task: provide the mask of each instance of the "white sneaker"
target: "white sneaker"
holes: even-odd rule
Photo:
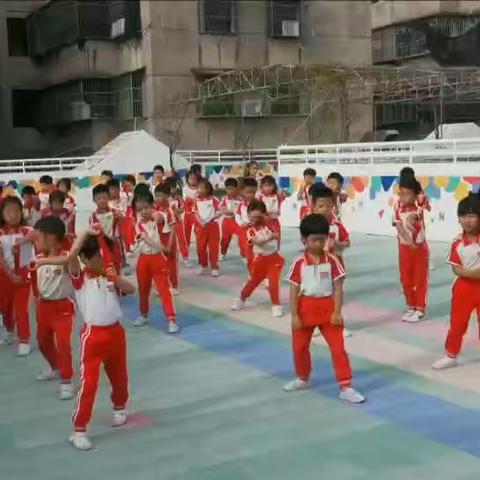
[[[225,260],[225,255],[220,254],[219,257],[219,261],[222,262]]]
[[[168,333],[173,334],[175,334],[179,332],[180,328],[175,322],[170,321],[169,323],[168,321]]]
[[[432,369],[437,370],[442,370],[456,367],[460,364],[457,358],[450,357],[446,355],[444,357],[438,360],[432,365]]]
[[[125,425],[127,421],[127,414],[126,410],[116,410],[113,412],[112,421],[112,427],[117,427]]]
[[[93,449],[93,445],[91,441],[87,435],[86,432],[73,432],[71,436],[69,438],[69,442],[73,444],[73,446],[79,450],[85,451]]]
[[[201,267],[199,273],[201,276],[205,276],[209,274],[209,270],[208,267]]]
[[[22,357],[28,356],[31,352],[31,347],[29,344],[25,343],[20,343],[18,346],[17,352],[17,356]]]
[[[417,323],[424,319],[424,312],[420,311],[415,311],[411,316],[404,320],[405,322],[410,323]]]
[[[220,276],[220,273],[218,269],[212,269],[211,274],[212,277],[216,277],[215,278]]]
[[[346,338],[352,337],[352,335],[353,335],[351,331],[350,331],[345,328],[343,330],[343,337]]]
[[[36,378],[37,381],[50,381],[59,379],[59,374],[57,370],[48,369],[39,373]]]
[[[405,322],[407,322],[410,318],[415,312],[415,310],[409,308],[402,317],[401,320]]]
[[[0,339],[0,345],[4,346],[8,346],[13,344],[15,340],[14,334],[10,332],[7,332],[5,336],[1,341]]]
[[[274,318],[278,318],[283,316],[283,309],[281,305],[276,305],[272,306],[272,315]]]
[[[138,317],[133,322],[133,326],[136,327],[140,327],[146,325],[148,322],[148,318],[146,317],[140,316]]]
[[[194,267],[193,263],[188,259],[186,259],[185,258],[184,263],[185,268],[190,269]]]
[[[245,301],[239,298],[235,300],[231,306],[231,310],[236,311],[241,310],[245,308]]]
[[[354,389],[350,387],[341,390],[339,397],[342,400],[350,403],[357,404],[365,402],[366,398]]]
[[[286,392],[290,392],[295,391],[309,389],[310,387],[310,382],[297,378],[283,386],[283,390]]]
[[[171,290],[172,295],[176,296],[180,295],[180,290],[179,292],[178,288],[176,288],[172,287]]]
[[[63,401],[66,400],[70,400],[74,398],[74,389],[72,384],[68,384],[60,384],[58,395],[58,399]]]

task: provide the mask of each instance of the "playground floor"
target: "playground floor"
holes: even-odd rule
[[[286,394],[281,386],[293,376],[289,332],[289,315],[272,320],[265,287],[261,287],[246,310],[232,313],[229,308],[245,278],[245,267],[235,253],[222,264],[222,276],[218,279],[199,277],[195,270],[184,270],[180,296],[176,298],[179,324],[184,328],[178,336],[167,336],[162,312],[155,298],[151,325],[135,330],[130,322],[136,315],[136,297],[122,299],[128,336],[131,396],[129,425],[115,431],[109,427],[110,411],[108,388],[103,377],[90,430],[96,449],[90,452],[76,452],[67,442],[73,403],[57,401],[55,383],[36,384],[34,377],[43,365],[38,349],[28,358],[16,358],[9,347],[0,348],[0,478],[7,480],[128,480],[286,480],[333,479],[337,480],[478,479],[480,475],[480,356],[477,327],[473,321],[464,346],[464,366],[444,372],[432,372],[431,365],[441,354],[448,323],[451,273],[444,260],[447,244],[433,244],[429,318],[416,326],[399,321],[404,307],[397,274],[396,240],[355,234],[352,247],[346,256],[347,268],[345,318],[353,336],[345,341],[352,360],[356,387],[369,398],[366,404],[352,407],[339,401],[327,350],[321,338],[315,338],[313,388],[309,391]],[[285,230],[283,252],[289,263],[299,252],[298,230]],[[288,284],[283,284],[283,301],[287,300]]]

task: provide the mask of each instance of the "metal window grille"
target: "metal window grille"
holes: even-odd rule
[[[299,115],[301,112],[301,104],[300,100],[301,98],[300,91],[287,85],[282,85],[269,92],[271,97],[270,112],[271,115]]]
[[[417,117],[417,105],[413,102],[400,102],[398,103],[390,103],[381,105],[382,110],[381,115],[381,123],[385,125],[389,124],[410,123],[416,121]]]
[[[269,9],[270,29],[270,35],[275,38],[288,37],[299,37],[300,21],[300,0],[270,0],[268,5]]]
[[[201,117],[231,117],[236,115],[234,107],[233,96],[229,96],[217,99],[210,99],[200,103],[199,106],[198,115]]]
[[[426,38],[424,33],[410,26],[405,26],[401,27],[397,27],[395,38],[395,58],[404,58],[427,53]]]
[[[220,34],[232,34],[236,33],[236,4],[235,0],[203,0],[199,3],[200,29],[201,33]]]
[[[480,23],[480,17],[473,17],[436,17],[428,20],[429,26],[436,29],[441,34],[452,38],[461,36]]]

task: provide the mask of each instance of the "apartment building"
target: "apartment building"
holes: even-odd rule
[[[45,155],[66,156],[92,153],[122,131],[143,128],[168,145],[184,149],[255,148],[275,146],[288,140],[293,143],[345,141],[339,127],[339,113],[334,109],[313,115],[311,100],[306,92],[287,89],[279,100],[273,100],[264,92],[254,92],[249,96],[229,97],[184,105],[175,104],[177,99],[197,83],[227,71],[257,65],[337,64],[351,66],[371,66],[371,42],[370,1],[244,0],[199,0],[171,1],[123,0],[91,0],[11,1],[0,1],[0,158],[23,157]],[[349,140],[357,140],[372,127],[371,107],[363,105],[352,105],[349,112]]]

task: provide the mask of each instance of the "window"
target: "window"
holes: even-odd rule
[[[230,96],[227,97],[216,98],[204,100],[200,105],[199,108],[199,117],[230,117],[235,115],[234,109],[233,98]]]
[[[21,57],[28,56],[28,46],[27,39],[26,20],[23,18],[7,18],[8,48],[9,46],[9,56],[14,57]]]
[[[12,119],[13,127],[33,127],[35,123],[34,120],[34,105],[37,98],[38,92],[34,90],[22,90],[12,90],[11,100],[12,106]]]
[[[297,88],[293,88],[287,85],[280,85],[278,89],[273,88],[270,95],[272,98],[270,111],[271,115],[300,115],[300,93]]]
[[[236,34],[236,7],[235,0],[202,0],[199,4],[200,26],[201,33],[216,34]]]
[[[427,53],[426,39],[425,34],[421,31],[409,26],[405,26],[401,27],[397,27],[395,38],[395,58],[404,58]]]
[[[294,38],[299,37],[300,31],[300,0],[270,0],[269,5],[270,33],[271,37],[280,38]]]

